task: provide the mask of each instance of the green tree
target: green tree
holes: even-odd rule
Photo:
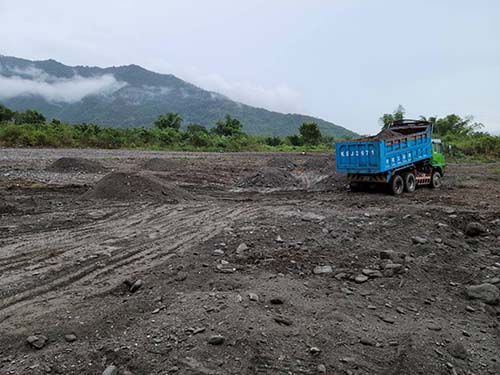
[[[173,129],[178,131],[179,130],[181,126],[183,121],[182,117],[178,114],[173,112],[168,112],[170,113],[163,114],[159,116],[158,117],[155,121],[154,124],[156,128],[161,129]]]
[[[213,132],[218,135],[231,137],[236,136],[243,135],[241,122],[227,114],[224,119],[217,122],[215,127],[213,128]]]
[[[187,132],[191,134],[200,133],[208,133],[208,129],[205,127],[201,125],[197,124],[189,124],[187,127]]]
[[[16,114],[14,118],[16,124],[43,124],[47,121],[43,114],[35,110],[28,109],[24,112],[21,112]]]
[[[472,116],[466,116],[464,119],[454,113],[443,118],[436,119],[434,126],[434,133],[441,135],[445,135],[450,134],[461,136],[470,136],[483,127],[483,124],[475,122],[474,121]]]
[[[12,120],[14,116],[15,112],[11,110],[7,107],[3,105],[0,104],[0,122],[7,122]]]
[[[190,133],[188,141],[190,145],[191,145],[198,148],[202,147],[206,147],[210,146],[211,142],[211,139],[209,133],[200,131],[196,131],[198,132],[194,132]]]
[[[275,136],[271,136],[273,137],[266,137],[265,139],[265,143],[270,146],[279,146],[283,144],[283,142],[282,138]]]
[[[295,134],[295,135],[288,136],[287,139],[291,146],[303,146],[304,142],[302,137],[299,135]]]
[[[322,136],[319,128],[317,124],[313,122],[306,122],[301,125],[299,129],[299,132],[305,144],[312,145],[317,145],[320,143],[321,139]]]
[[[406,110],[405,109],[402,105],[398,105],[398,107],[394,110],[392,114],[387,114],[387,113],[380,117],[379,121],[381,124],[383,129],[386,129],[390,127],[394,122],[399,120],[403,120],[405,115]]]

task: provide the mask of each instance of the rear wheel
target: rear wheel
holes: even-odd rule
[[[355,182],[351,182],[349,185],[350,190],[354,192],[358,192],[362,190],[362,187],[360,183]]]
[[[439,172],[435,171],[434,171],[432,175],[430,187],[431,185],[431,188],[437,188],[441,187],[442,183],[441,179],[441,175]]]
[[[395,195],[399,195],[403,192],[404,188],[404,181],[401,175],[397,174],[392,177],[392,178],[389,185],[391,194]]]
[[[404,186],[404,190],[407,192],[411,193],[415,191],[416,187],[416,178],[414,174],[410,172],[403,174]]]

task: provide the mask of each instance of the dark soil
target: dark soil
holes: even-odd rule
[[[51,172],[66,173],[73,173],[77,172],[84,173],[101,173],[106,171],[106,169],[99,161],[95,160],[88,159],[82,158],[73,158],[65,157],[57,160],[47,167],[46,170]]]
[[[286,170],[276,168],[266,167],[244,178],[238,183],[238,187],[247,189],[258,188],[264,188],[286,190],[291,190],[298,187],[300,183],[298,179],[291,173]]]
[[[284,156],[278,156],[270,158],[269,158],[266,164],[268,167],[275,168],[279,168],[283,169],[292,170],[296,168],[297,166],[296,162],[295,162],[289,158]]]
[[[177,159],[155,158],[151,158],[146,161],[143,165],[143,169],[151,171],[165,172],[177,169],[182,167],[186,164],[184,161]]]
[[[381,131],[376,135],[368,137],[365,137],[353,140],[354,141],[370,141],[387,140],[395,138],[396,138],[404,136],[400,133],[389,129],[384,129]]]
[[[324,167],[304,166],[309,158],[330,160],[328,155],[167,153],[124,150],[80,150],[0,149],[0,202],[16,208],[0,215],[0,375],[100,375],[110,364],[118,367],[119,375],[318,374],[347,375],[500,375],[500,305],[466,295],[467,286],[488,283],[490,296],[500,285],[500,164],[449,164],[440,189],[421,188],[397,197],[374,191],[353,194],[347,187],[346,177]],[[63,174],[43,171],[47,162],[61,157],[100,158],[107,167],[122,171],[99,180],[95,174],[72,172]],[[184,167],[154,174],[137,172],[148,158],[189,158]],[[266,166],[271,158],[286,157],[299,167],[291,170]],[[473,221],[479,230],[474,237],[465,233]],[[82,195],[101,199],[83,199]]]
[[[311,156],[306,158],[305,162],[301,165],[305,170],[320,171],[324,171],[328,173],[332,173],[335,169],[335,159],[331,156]]]
[[[109,174],[104,177],[89,191],[83,195],[83,199],[106,199],[111,200],[134,201],[171,202],[177,202],[180,200],[188,200],[193,199],[193,196],[182,188],[150,174],[142,173],[138,174],[121,172],[117,172]]]

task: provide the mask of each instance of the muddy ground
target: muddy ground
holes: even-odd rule
[[[500,164],[450,165],[441,190],[420,188],[414,193],[395,197],[379,192],[352,193],[347,189],[344,176],[334,173],[334,160],[329,155],[272,154],[210,154],[95,150],[38,150],[2,149],[0,157],[0,375],[11,374],[145,374],[500,374],[500,342],[498,294],[500,279]],[[465,287],[486,283],[490,286],[476,299]],[[62,157],[91,159],[100,165],[67,161],[51,164]]]

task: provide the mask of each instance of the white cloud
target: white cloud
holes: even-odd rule
[[[233,100],[249,105],[275,111],[286,113],[296,113],[304,111],[303,98],[299,92],[286,85],[279,85],[272,87],[267,87],[246,81],[230,81],[219,75],[215,74],[202,74],[196,69],[192,68],[187,70],[183,70],[175,73],[185,80],[202,88],[222,94]]]
[[[118,90],[126,85],[126,83],[117,81],[113,75],[108,74],[100,76],[90,77],[84,77],[76,75],[70,78],[61,78],[53,76],[33,67],[21,69],[17,67],[5,67],[1,70],[16,74],[11,76],[0,76],[0,99],[8,99],[20,96],[41,96],[46,100],[52,102],[61,102],[72,103],[77,102],[89,95],[110,94]]]

